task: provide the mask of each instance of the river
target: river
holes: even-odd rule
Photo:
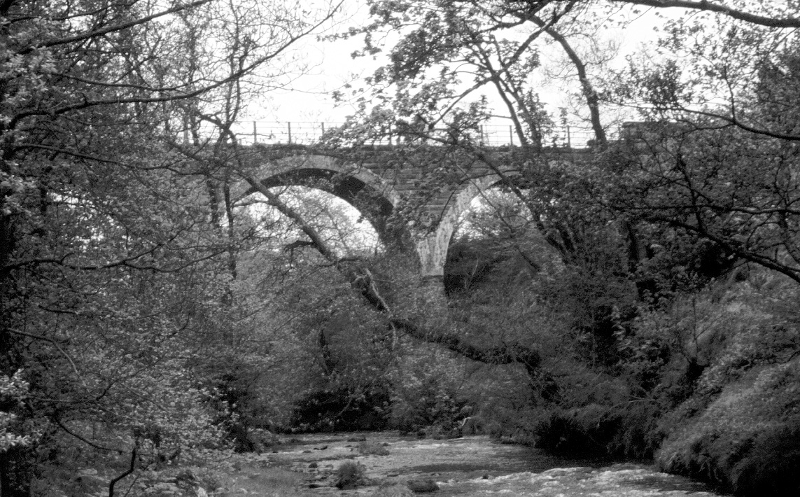
[[[530,447],[500,443],[483,436],[476,436],[445,440],[419,439],[399,436],[396,432],[379,433],[302,435],[283,439],[281,444],[260,456],[261,468],[280,468],[302,476],[290,495],[297,496],[354,495],[375,496],[411,495],[407,488],[408,482],[434,482],[439,490],[423,495],[446,496],[605,496],[640,497],[651,496],[668,497],[689,496],[700,497],[720,495],[704,485],[678,476],[661,473],[646,464],[613,464],[606,462],[557,458]],[[335,487],[337,467],[349,460],[362,466],[365,478],[357,488],[342,491]],[[241,490],[252,495],[279,495],[264,488],[264,493]]]

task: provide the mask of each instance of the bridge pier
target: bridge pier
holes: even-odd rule
[[[449,240],[448,236],[446,240],[439,236],[439,232],[417,240],[416,249],[420,264],[420,276],[424,279],[434,279],[438,278],[442,280],[444,272],[444,265],[446,258]]]
[[[424,307],[440,307],[447,304],[444,288],[444,266],[446,261],[449,242],[452,229],[442,229],[441,223],[437,231],[421,234],[417,233],[413,235],[416,240],[416,250],[419,261],[419,296]]]

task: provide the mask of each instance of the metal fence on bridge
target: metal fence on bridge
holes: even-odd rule
[[[342,125],[342,123],[306,122],[249,121],[236,124],[233,130],[241,144],[250,145],[255,143],[268,145],[283,144],[296,144],[309,145],[317,143],[328,132]],[[542,145],[546,147],[563,148],[588,148],[594,135],[590,127],[570,126],[553,127],[543,138]],[[481,125],[474,131],[473,136],[476,142],[489,147],[520,146],[520,141],[512,126],[489,121]],[[404,138],[398,133],[389,132],[385,137],[369,143],[375,145],[391,145],[401,143]]]

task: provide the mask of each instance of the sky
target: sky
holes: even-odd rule
[[[347,116],[353,114],[355,110],[352,106],[337,106],[332,97],[333,92],[341,89],[350,81],[367,76],[379,66],[381,62],[377,60],[354,59],[351,55],[354,51],[363,48],[363,38],[359,37],[346,40],[320,40],[318,36],[313,36],[301,41],[296,50],[308,65],[304,74],[298,77],[288,88],[271,92],[269,101],[265,102],[252,111],[255,118],[268,121],[321,122],[335,123],[344,121]],[[365,22],[368,18],[368,10],[364,0],[344,0],[341,12],[337,14],[332,26],[327,26],[323,34],[331,34]]]
[[[293,123],[293,134],[298,135],[305,123],[341,123],[356,110],[353,105],[335,103],[331,93],[342,88],[347,82],[367,77],[385,61],[382,56],[354,59],[350,54],[363,47],[362,37],[358,37],[345,40],[321,40],[316,37],[309,37],[296,48],[300,57],[310,65],[306,73],[294,80],[288,89],[272,91],[268,98],[250,107],[249,121],[257,121],[258,134],[273,132],[286,134],[286,122]],[[658,34],[653,29],[664,20],[654,16],[652,9],[646,10],[636,21],[635,27],[623,31],[617,30],[610,35],[620,46],[619,62],[624,61],[624,54],[634,52],[642,43],[654,40]],[[365,23],[368,18],[367,7],[363,0],[345,0],[342,11],[326,33],[330,33]],[[537,89],[543,102],[547,103],[552,114],[557,115],[559,107],[568,106],[562,82],[549,83],[541,76],[537,82]],[[497,114],[503,114],[502,105],[486,88],[486,92]],[[546,57],[561,58],[563,54],[558,47],[554,46],[544,53]],[[677,15],[681,12],[675,9],[668,10],[660,9],[659,14],[668,16]],[[277,130],[263,130],[271,126],[278,126]],[[246,128],[249,132],[253,125],[249,123]]]

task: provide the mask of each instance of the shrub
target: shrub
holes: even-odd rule
[[[630,458],[638,460],[650,460],[660,445],[663,439],[663,433],[658,426],[662,414],[659,405],[646,399],[643,401],[629,403],[623,407],[616,408],[618,422],[612,438],[606,445],[607,454],[615,458]]]
[[[336,478],[335,486],[341,490],[353,489],[360,485],[364,485],[366,483],[365,474],[365,467],[359,463],[351,461],[346,461],[339,466],[335,472]]]
[[[392,401],[391,425],[404,434],[424,430],[430,433],[443,435],[453,432],[464,417],[463,410],[468,402],[459,396],[458,387],[464,371],[445,354],[433,353],[407,358],[407,366],[397,373]]]
[[[586,457],[606,455],[607,446],[613,438],[618,428],[619,419],[613,415],[608,407],[593,404],[585,407],[566,411],[560,410],[551,412],[549,416],[538,423],[534,430],[537,447],[542,448],[556,454],[573,457]]]
[[[297,405],[291,422],[292,426],[309,431],[347,431],[384,430],[388,424],[388,415],[389,393],[385,387],[379,386],[363,392],[354,392],[346,388],[342,388],[331,391],[317,391],[302,399]]]
[[[638,402],[615,406],[592,404],[567,410],[559,410],[551,411],[534,426],[535,445],[556,454],[573,457],[595,457],[630,458],[640,460],[650,459],[661,442],[662,437],[657,425],[660,414],[656,405],[649,402]]]
[[[724,387],[720,396],[697,415],[682,421],[682,427],[669,436],[657,455],[657,462],[663,470],[690,475],[713,483],[742,495],[796,495],[800,489],[795,471],[800,465],[800,359],[796,358],[788,363],[756,368],[743,375],[742,380]]]
[[[752,440],[749,453],[731,469],[731,486],[738,493],[746,495],[800,495],[800,481],[797,477],[797,468],[800,468],[800,425],[777,427],[760,433]]]

